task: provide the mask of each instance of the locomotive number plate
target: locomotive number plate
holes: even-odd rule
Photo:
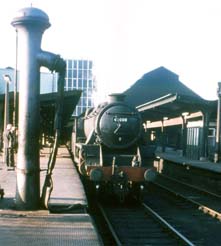
[[[113,116],[113,122],[118,122],[116,123],[120,122],[119,123],[123,122],[127,122],[128,120],[128,118],[124,117],[119,117],[115,116],[114,118]]]

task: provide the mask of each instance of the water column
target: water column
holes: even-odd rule
[[[62,69],[65,69],[64,61],[57,55],[47,52],[41,50],[41,44],[42,36],[45,30],[50,27],[49,19],[46,13],[39,9],[30,7],[19,10],[17,15],[13,20],[11,24],[15,27],[18,34],[18,70],[20,71],[19,98],[19,110],[18,133],[18,144],[17,169],[16,204],[18,208],[26,210],[38,209],[40,206],[40,166],[39,162],[40,157],[39,152],[40,102],[40,66],[45,66],[52,70],[57,70],[56,66],[61,65]]]

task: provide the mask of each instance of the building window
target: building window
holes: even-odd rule
[[[93,78],[93,62],[89,60],[69,60],[71,59],[67,60],[66,82],[65,90],[69,90],[78,89],[83,90],[81,97],[81,99],[78,104],[75,110],[74,115],[76,116],[84,112],[87,108],[88,107],[92,107],[94,106],[92,98],[93,91],[97,90],[96,89],[95,86],[95,82]]]
[[[82,65],[83,61],[81,60],[79,60],[79,67],[77,68],[82,69]]]
[[[78,77],[81,78],[82,78],[82,70],[78,70]]]

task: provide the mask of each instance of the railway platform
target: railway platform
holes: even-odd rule
[[[165,152],[164,153],[160,152],[155,152],[156,158],[153,164],[159,173],[178,179],[182,181],[201,188],[214,193],[221,195],[221,163],[215,163],[211,161],[205,159],[199,160],[194,160],[183,157],[180,153],[177,153],[173,151]]]
[[[15,204],[16,184],[16,170],[8,170],[4,162],[3,164],[3,158],[0,154],[0,189],[4,189],[4,198],[0,200],[0,244],[9,246],[28,245],[38,246],[51,245],[55,246],[59,245],[102,245],[100,238],[95,227],[92,219],[87,212],[87,200],[82,183],[70,157],[68,150],[64,147],[61,146],[58,151],[58,155],[53,173],[53,190],[50,197],[49,203],[49,207],[53,208],[51,211],[46,209],[44,210],[24,211],[16,210]],[[50,150],[48,149],[41,150],[40,165],[41,170],[46,169]],[[40,176],[41,182],[41,188],[43,184],[46,172],[42,171]]]
[[[215,163],[211,161],[205,159],[201,160],[193,160],[182,156],[178,153],[175,151],[167,151],[165,152],[156,152],[155,155],[158,159],[162,159],[168,161],[170,161],[179,165],[183,166],[187,166],[199,169],[203,169],[201,170],[212,172],[221,174],[221,162],[219,163]]]

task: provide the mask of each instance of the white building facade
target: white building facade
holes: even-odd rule
[[[65,82],[65,90],[71,90],[75,89],[82,90],[82,94],[79,102],[75,110],[74,115],[77,116],[84,112],[87,108],[95,106],[94,105],[94,100],[93,96],[97,89],[95,77],[93,73],[93,62],[90,60],[76,60],[68,59],[67,62],[67,66]]]

